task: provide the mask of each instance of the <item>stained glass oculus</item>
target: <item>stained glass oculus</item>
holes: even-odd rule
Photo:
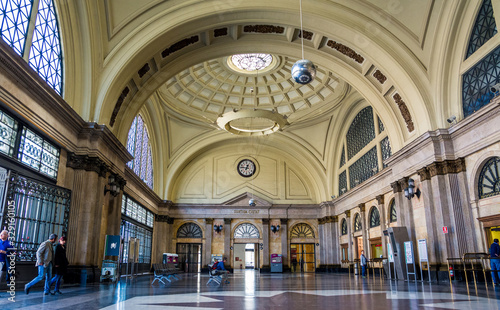
[[[310,225],[303,223],[301,223],[294,226],[291,231],[291,238],[314,238],[315,236],[314,232],[310,226]]]
[[[249,54],[239,54],[231,56],[231,61],[237,68],[241,70],[250,72],[264,69],[269,66],[272,62],[273,58],[270,54],[265,54],[251,53]]]
[[[260,234],[257,228],[253,225],[248,223],[244,223],[236,227],[234,234],[234,238],[259,238]]]
[[[478,184],[479,199],[500,195],[500,157],[493,157],[488,160],[483,167],[480,173]]]
[[[194,223],[186,223],[182,225],[181,226],[177,232],[177,238],[201,238],[203,237],[201,228],[196,224]]]
[[[25,127],[24,127],[22,131],[19,149],[18,152],[18,159],[24,164],[54,179],[57,177],[57,173],[59,162],[59,149],[54,146],[32,131]]]
[[[380,226],[380,214],[377,208],[373,206],[370,212],[370,226],[371,228]]]

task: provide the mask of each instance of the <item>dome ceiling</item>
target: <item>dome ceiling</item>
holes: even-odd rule
[[[318,68],[316,78],[310,84],[304,85],[295,83],[291,76],[291,69],[297,59],[272,54],[273,60],[270,65],[262,70],[246,71],[240,69],[231,64],[231,56],[215,59],[198,64],[182,71],[167,81],[158,91],[164,105],[186,116],[199,121],[214,123],[225,113],[246,110],[261,110],[277,112],[287,120],[289,125],[299,121],[305,121],[337,106],[344,97],[349,88],[346,83],[333,73],[322,68]],[[239,120],[239,127],[248,127],[244,120]],[[262,126],[262,120],[254,120],[255,126]],[[244,117],[251,123],[251,118]]]

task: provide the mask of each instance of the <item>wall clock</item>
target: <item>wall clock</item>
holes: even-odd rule
[[[255,164],[252,160],[248,159],[242,159],[238,164],[237,169],[239,174],[244,177],[249,177],[255,174],[256,168]]]

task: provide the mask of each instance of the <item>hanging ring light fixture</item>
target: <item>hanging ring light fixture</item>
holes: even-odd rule
[[[293,66],[291,71],[292,77],[297,83],[305,85],[313,81],[316,75],[316,66],[309,60],[304,59],[304,46],[303,42],[304,34],[303,30],[302,11],[302,0],[299,0],[300,23],[301,25],[300,33],[301,41],[301,45],[302,59],[297,61]]]

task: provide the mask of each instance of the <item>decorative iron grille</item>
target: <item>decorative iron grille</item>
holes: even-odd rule
[[[372,207],[370,213],[370,228],[376,227],[380,226],[380,214],[377,208],[376,207]]]
[[[349,176],[350,188],[353,188],[360,184],[372,176],[376,173],[378,169],[378,165],[377,152],[376,147],[373,147],[349,167]]]
[[[151,261],[152,234],[152,230],[144,226],[140,226],[122,219],[120,230],[120,234],[123,241],[123,248],[122,263],[127,263],[129,253],[128,248],[128,241],[131,237],[136,238],[140,240],[139,249],[138,263],[150,263]]]
[[[127,145],[127,149],[135,158],[127,164],[134,172],[138,176],[151,188],[153,188],[153,166],[151,148],[149,141],[149,136],[147,127],[140,115],[137,115],[134,119],[128,134]]]
[[[367,145],[371,141],[375,138],[375,132],[373,114],[373,110],[371,106],[369,106],[360,111],[355,117],[352,122],[346,135],[347,153],[348,161],[353,157]]]
[[[311,227],[307,224],[303,223],[301,223],[294,226],[291,231],[291,238],[314,238],[315,236],[314,232]]]
[[[396,209],[395,200],[393,199],[390,204],[390,212],[389,210],[390,216],[390,223],[397,222],[397,216]]]
[[[347,235],[348,232],[346,231],[348,230],[347,223],[346,219],[343,219],[341,225],[341,235]]]
[[[343,171],[339,176],[339,196],[343,194],[347,191],[347,184],[346,171]]]
[[[339,168],[345,165],[345,150],[343,145],[342,150],[340,162]]]
[[[15,245],[17,249],[15,258],[19,261],[36,261],[36,252],[40,243],[48,239],[50,234],[54,233],[60,236],[67,236],[71,197],[71,191],[64,188],[48,184],[20,175],[16,171],[11,171],[8,185],[7,198],[7,206],[3,215],[3,225],[8,227],[10,219],[14,218],[15,226],[14,231]]]
[[[234,238],[259,238],[260,234],[258,230],[253,224],[245,223],[236,227],[234,234]]]
[[[354,230],[355,232],[360,231],[362,230],[362,226],[361,217],[359,213],[358,212],[355,216],[354,223]]]
[[[488,160],[483,167],[480,173],[478,184],[479,197],[480,199],[498,195],[500,195],[500,157],[493,157]]]
[[[177,232],[177,238],[203,238],[202,230],[201,229],[197,224],[193,223],[186,223],[182,225],[181,225]]]
[[[379,119],[381,118],[377,116],[379,128],[379,134],[382,133],[385,129],[384,125],[381,119]]]
[[[484,106],[488,104],[495,95],[494,93],[490,91],[490,87],[500,81],[500,45],[468,71],[462,77],[463,84],[462,101],[464,116],[465,117],[469,116]]]
[[[493,11],[491,0],[484,0],[478,14],[472,31],[466,56],[466,60],[470,56],[482,46],[497,33],[497,29],[494,16]]]
[[[388,137],[387,137],[382,140],[381,139],[380,147],[381,145],[382,160],[384,161],[389,158],[392,154],[390,142]],[[388,166],[384,162],[383,166],[384,168]]]

